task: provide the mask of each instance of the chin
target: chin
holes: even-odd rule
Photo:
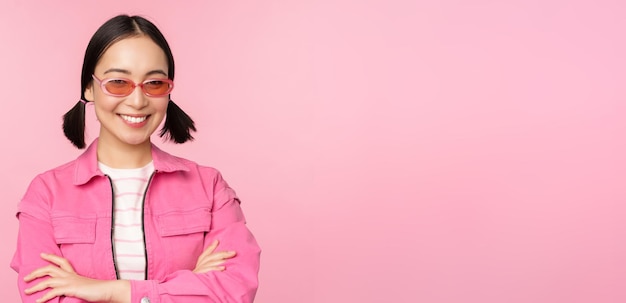
[[[122,140],[121,141],[129,145],[140,145],[150,141],[150,137],[146,137],[148,138],[125,138]]]

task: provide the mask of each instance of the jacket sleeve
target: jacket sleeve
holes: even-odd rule
[[[131,281],[131,303],[200,303],[219,302],[248,303],[253,302],[258,286],[258,275],[260,260],[260,248],[255,239],[245,224],[245,219],[234,191],[230,188],[218,173],[213,183],[213,198],[212,223],[211,230],[205,235],[207,246],[216,239],[220,241],[218,251],[233,250],[237,252],[236,256],[225,263],[226,268],[223,272],[213,271],[202,274],[197,274],[187,270],[180,270],[172,273],[161,280]]]
[[[49,199],[46,188],[40,178],[36,178],[30,185],[18,208],[19,227],[16,251],[11,262],[11,268],[15,270],[18,274],[18,289],[23,303],[33,303],[39,298],[44,295],[42,291],[31,295],[24,294],[24,290],[35,285],[39,282],[47,278],[42,278],[26,283],[23,279],[26,275],[38,268],[49,265],[49,263],[41,258],[40,254],[44,252],[62,256],[61,252],[55,241],[52,225],[50,219],[48,206]],[[75,303],[84,301],[74,298],[64,297],[51,299],[48,303]]]

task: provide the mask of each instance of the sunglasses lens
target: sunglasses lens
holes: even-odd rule
[[[133,86],[129,81],[122,79],[111,79],[104,84],[105,89],[111,94],[116,95],[126,95],[130,93],[133,88]]]
[[[144,91],[148,94],[154,96],[162,96],[167,95],[170,91],[170,85],[168,82],[159,80],[149,80],[151,81],[144,82],[143,87]]]

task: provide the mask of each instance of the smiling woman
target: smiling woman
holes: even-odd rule
[[[150,138],[165,118],[160,134],[179,144],[193,139],[190,133],[196,129],[191,118],[172,102],[170,95],[174,86],[174,60],[166,40],[154,25],[142,17],[121,15],[109,20],[96,31],[87,48],[82,70],[81,99],[64,117],[64,133],[77,148],[84,148],[85,103],[92,103],[100,125],[99,137],[76,160],[43,173],[33,180],[19,206],[18,215],[20,224],[18,246],[11,265],[18,273],[22,302],[143,302],[253,302],[257,290],[260,248],[246,226],[238,197],[214,168],[202,166],[188,160],[169,155],[152,144]]]
[[[85,100],[90,101],[99,100],[94,103],[95,112],[101,125],[99,136],[99,146],[110,146],[116,150],[121,146],[128,146],[135,150],[140,145],[145,145],[144,149],[149,149],[150,142],[149,137],[157,128],[165,116],[169,98],[169,88],[156,95],[148,96],[144,83],[149,83],[157,81],[172,81],[167,79],[168,63],[164,51],[150,38],[142,35],[135,37],[130,37],[119,41],[110,46],[100,59],[92,76],[100,85],[91,85],[86,88],[84,94]],[[111,155],[105,151],[102,156],[113,161],[124,161]],[[137,167],[145,165],[146,158],[143,163],[129,163],[121,166]],[[141,83],[141,89],[131,89],[135,82]]]

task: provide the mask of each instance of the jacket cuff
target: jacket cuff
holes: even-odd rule
[[[130,303],[159,303],[160,299],[157,292],[157,285],[156,281],[150,280],[144,280],[146,281],[138,280],[130,280],[131,290],[131,299]]]

